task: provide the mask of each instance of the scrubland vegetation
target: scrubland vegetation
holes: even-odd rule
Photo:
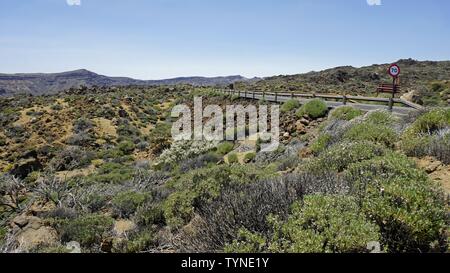
[[[282,142],[276,152],[264,153],[259,151],[260,141],[223,142],[189,141],[172,143],[170,110],[177,102],[192,105],[194,95],[203,95],[211,104],[250,103],[204,88],[178,87],[170,89],[165,87],[141,88],[80,89],[55,96],[0,98],[0,248],[5,252],[177,252],[326,252],[331,253],[366,252],[448,252],[448,194],[443,181],[436,181],[415,162],[418,158],[433,157],[444,165],[450,163],[450,110],[443,108],[430,109],[407,117],[396,117],[385,111],[363,112],[351,107],[344,107],[329,111],[322,101],[314,100],[304,106],[290,100],[281,106]]]

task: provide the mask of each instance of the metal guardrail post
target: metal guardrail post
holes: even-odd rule
[[[279,93],[275,92],[275,102],[278,102],[278,94]]]
[[[343,95],[343,105],[346,105],[347,103],[347,96],[345,95]]]
[[[245,90],[245,98],[247,98],[247,90]]]
[[[393,111],[394,102],[393,98],[390,98],[389,101],[388,105],[389,111]]]
[[[291,99],[294,99],[294,92],[291,92]]]
[[[238,96],[241,97],[241,91],[239,89],[238,93]]]
[[[263,100],[265,100],[265,92],[263,92]]]

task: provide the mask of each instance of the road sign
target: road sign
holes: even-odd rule
[[[396,64],[392,64],[389,68],[388,72],[393,78],[397,78],[400,74],[401,70],[399,66]]]

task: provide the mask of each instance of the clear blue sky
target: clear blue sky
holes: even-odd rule
[[[362,66],[377,63],[386,63],[402,58],[413,58],[421,60],[450,60],[450,0],[381,0],[381,5],[369,5],[366,0],[81,0],[81,5],[70,5],[66,2],[79,0],[0,0],[0,73],[31,72],[57,72],[85,68],[101,74],[148,79],[198,75],[209,76],[241,74],[248,77],[298,73],[344,65]]]

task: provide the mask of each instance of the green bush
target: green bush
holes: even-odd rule
[[[282,113],[290,112],[291,111],[300,107],[300,102],[298,100],[294,100],[292,99],[283,103],[280,109]]]
[[[256,153],[252,152],[251,153],[247,153],[244,158],[245,163],[248,163],[253,161],[256,157]]]
[[[376,125],[392,126],[396,120],[396,119],[390,112],[382,110],[383,111],[374,111],[368,114],[365,118],[365,122],[370,123]]]
[[[428,112],[421,116],[406,130],[404,134],[404,138],[412,138],[417,137],[423,134],[431,135],[437,131],[445,128],[450,126],[450,109],[438,108],[440,109],[435,109]]]
[[[230,153],[228,156],[228,163],[230,164],[234,164],[239,163],[238,156],[236,153]]]
[[[128,235],[126,240],[120,241],[114,245],[113,252],[118,253],[140,253],[148,250],[157,245],[157,237],[154,230],[150,228],[148,228],[141,231],[132,233]]]
[[[445,163],[450,163],[450,135],[449,131],[450,127],[450,109],[435,109],[419,117],[410,127],[406,129],[401,138],[401,148],[407,155],[419,157],[427,155],[434,156]]]
[[[443,195],[436,184],[428,179],[427,175],[421,171],[415,169],[415,164],[405,156],[395,153],[388,153],[387,155],[351,165],[345,173],[346,179],[351,182],[353,194],[358,198],[364,212],[368,218],[379,225],[382,236],[382,243],[389,252],[429,252],[432,244],[443,246],[443,240],[446,227],[446,209]]]
[[[98,245],[111,229],[113,225],[113,219],[107,216],[96,214],[90,214],[82,216],[75,219],[66,220],[62,220],[57,224],[57,228],[63,242],[67,242],[74,241],[78,242],[84,247],[91,247],[94,245]]]
[[[225,246],[224,251],[226,253],[260,253],[264,251],[266,244],[266,238],[256,233],[253,233],[244,228],[239,230],[237,239],[233,240],[233,242]]]
[[[141,205],[145,203],[148,198],[148,194],[144,193],[140,193],[135,191],[128,191],[126,192],[122,192],[118,194],[113,198],[111,203],[116,213],[121,217],[128,217],[135,213],[137,208]]]
[[[317,155],[324,151],[329,145],[332,140],[332,136],[328,134],[324,133],[326,134],[321,134],[313,143],[310,147],[311,151],[316,155]]]
[[[132,153],[135,149],[136,147],[134,143],[130,141],[122,141],[122,142],[118,144],[117,148],[125,154],[123,155],[128,155]]]
[[[5,242],[6,237],[7,233],[7,229],[4,227],[0,227],[0,246],[2,246]]]
[[[305,197],[303,204],[297,203],[293,206],[293,210],[287,221],[284,223],[276,219],[272,219],[275,230],[279,232],[281,239],[275,235],[275,241],[271,247],[272,250],[278,252],[311,253],[344,253],[367,252],[368,242],[379,241],[379,231],[377,226],[369,222],[361,212],[355,199],[351,197],[341,196],[328,196],[314,195]]]
[[[393,148],[398,138],[396,132],[392,129],[384,125],[380,125],[369,122],[364,122],[353,126],[344,134],[343,138],[348,141],[370,141],[370,142],[382,144],[388,147]]]
[[[315,119],[319,118],[324,117],[326,116],[328,111],[328,107],[324,101],[319,99],[315,99],[310,101],[305,104],[297,111],[297,115],[299,118],[305,116],[303,115],[307,115],[311,118]]]
[[[232,151],[234,147],[234,144],[230,142],[223,142],[225,143],[221,143],[217,148],[217,153],[221,155],[225,155]]]
[[[269,216],[267,220],[271,223],[273,230],[271,238],[265,238],[264,236],[246,231],[241,231],[238,239],[225,247],[225,252],[251,253],[268,251],[278,253],[345,253],[368,252],[368,243],[380,241],[379,228],[374,224],[366,220],[365,215],[361,213],[355,198],[342,196],[309,195],[304,198],[303,202],[298,202],[294,203],[291,213],[286,220],[282,220],[275,216]]]
[[[363,111],[350,106],[345,106],[337,108],[331,112],[330,117],[336,119],[349,121],[359,116],[363,115]]]
[[[150,132],[149,137],[150,147],[155,154],[159,154],[166,149],[170,147],[171,141],[170,143],[171,137],[171,125],[167,123],[164,123],[161,122],[157,123],[154,129]]]
[[[198,169],[174,179],[168,182],[167,186],[174,190],[165,201],[163,207],[164,211],[164,215],[168,225],[175,228],[180,227],[189,222],[192,217],[196,207],[202,204],[209,203],[213,200],[218,197],[223,189],[232,185],[246,184],[261,179],[275,176],[275,170],[269,169],[262,169],[250,164],[245,166],[237,165],[230,166],[226,165],[216,166],[209,168]]]
[[[131,167],[122,164],[109,162],[103,164],[99,169],[96,174],[92,174],[87,177],[87,180],[93,182],[98,183],[117,184],[125,182],[129,180],[133,177],[134,171]]]
[[[350,164],[370,159],[384,154],[385,150],[382,146],[371,142],[363,141],[359,142],[344,142],[336,144],[332,146],[323,152],[317,157],[313,159],[303,166],[306,171],[317,174],[330,171],[336,171],[341,172],[345,170]]]
[[[5,144],[7,143],[5,138],[1,136],[0,137],[0,147],[3,146],[7,145]]]
[[[165,224],[164,211],[162,205],[163,204],[146,204],[144,205],[139,207],[136,212],[134,218],[135,223],[139,226],[153,226],[151,225],[164,226]]]

